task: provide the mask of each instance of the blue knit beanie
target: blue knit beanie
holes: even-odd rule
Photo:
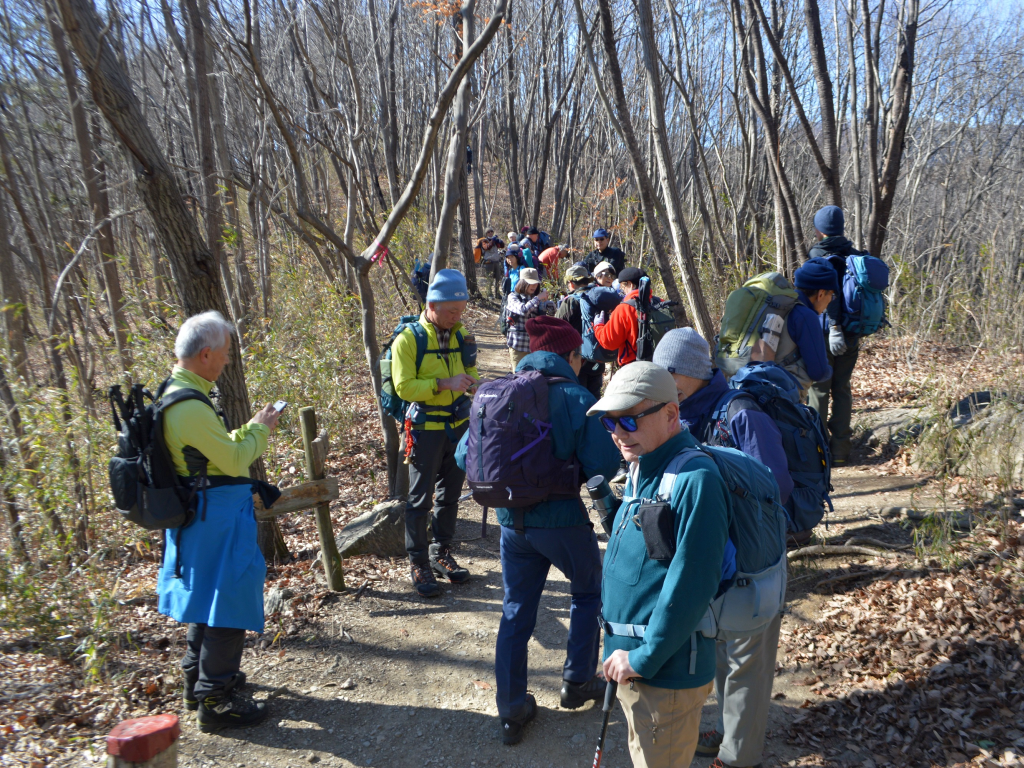
[[[843,235],[845,227],[844,215],[841,207],[830,205],[821,208],[816,213],[813,220],[815,229],[824,235],[829,236],[836,236]]]
[[[806,261],[794,274],[794,283],[797,288],[803,290],[828,290],[838,292],[839,288],[838,277],[835,269],[826,257],[816,257]]]
[[[431,302],[465,301],[469,298],[466,280],[458,270],[450,269],[443,269],[438,271],[428,289],[426,301]]]

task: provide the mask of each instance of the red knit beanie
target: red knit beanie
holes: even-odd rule
[[[526,321],[526,328],[530,342],[530,352],[547,351],[562,355],[581,347],[583,341],[581,335],[565,320],[548,316],[539,316]]]

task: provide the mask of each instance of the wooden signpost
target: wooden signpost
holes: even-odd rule
[[[334,591],[341,591],[345,589],[342,561],[338,550],[330,517],[329,502],[339,498],[339,486],[336,478],[324,476],[324,468],[329,446],[327,431],[317,433],[315,410],[312,406],[300,409],[300,421],[308,482],[282,490],[282,495],[269,510],[264,508],[258,496],[254,496],[256,518],[260,520],[314,508],[320,545],[321,557],[328,588]]]

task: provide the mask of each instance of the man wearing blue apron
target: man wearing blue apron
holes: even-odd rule
[[[263,593],[266,566],[257,542],[257,529],[252,498],[257,484],[248,477],[248,467],[266,450],[269,432],[276,426],[279,413],[269,404],[247,424],[230,432],[208,400],[186,400],[170,406],[163,415],[163,438],[178,475],[196,485],[196,516],[188,526],[165,531],[165,551],[158,583],[160,612],[188,625],[187,648],[182,664],[185,680],[185,707],[197,711],[201,731],[255,724],[267,715],[266,705],[239,697],[235,691],[246,679],[240,668],[246,630],[264,632]],[[186,387],[197,390],[206,398],[228,361],[233,326],[213,310],[187,319],[180,329],[174,346],[178,361],[162,394]]]

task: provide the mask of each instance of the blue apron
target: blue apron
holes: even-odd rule
[[[252,498],[253,489],[250,484],[221,486],[204,490],[199,501],[200,512],[187,528],[165,531],[165,553],[158,580],[159,612],[183,623],[201,623],[216,627],[246,629],[261,633],[264,629],[263,590],[266,572],[265,560],[257,545],[257,526]],[[200,514],[206,504],[206,520]]]

